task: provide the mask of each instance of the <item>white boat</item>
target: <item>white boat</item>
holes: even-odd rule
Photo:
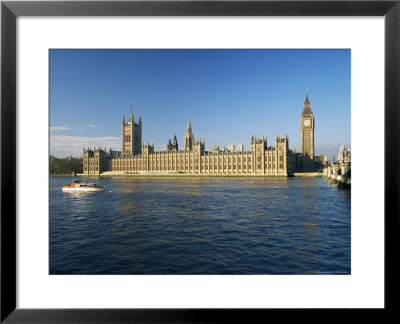
[[[98,192],[103,191],[104,187],[99,185],[100,184],[87,182],[80,180],[73,180],[70,185],[67,185],[62,188],[62,191],[69,192]]]

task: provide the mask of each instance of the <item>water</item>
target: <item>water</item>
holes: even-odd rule
[[[65,193],[60,189],[73,179],[50,177],[50,274],[351,274],[350,205],[351,197],[350,190],[339,190],[321,178],[220,178],[168,177],[102,178],[95,181],[107,187],[102,193]]]

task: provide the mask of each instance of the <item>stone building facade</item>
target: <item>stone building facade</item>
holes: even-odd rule
[[[83,171],[84,175],[98,175],[106,171],[108,171],[109,167],[109,159],[110,161],[109,154],[105,152],[107,151],[100,148],[97,149],[85,148],[83,158]]]
[[[141,144],[142,121],[140,117],[137,125],[134,121],[134,117],[132,113],[128,122],[122,116],[122,150],[120,154],[100,148],[90,149],[84,149],[83,166],[83,175],[99,175],[104,172],[128,173],[165,173],[209,174],[267,175],[288,176],[293,173],[302,171],[311,172],[314,166],[314,118],[311,111],[307,93],[303,112],[301,116],[302,154],[296,153],[289,149],[289,140],[287,134],[283,138],[275,136],[274,146],[268,146],[266,137],[251,136],[250,151],[236,150],[237,151],[221,150],[216,145],[213,151],[205,151],[205,140],[195,140],[189,118],[187,125],[183,148],[179,150],[175,135],[173,141],[169,140],[166,151],[154,151],[154,144]]]

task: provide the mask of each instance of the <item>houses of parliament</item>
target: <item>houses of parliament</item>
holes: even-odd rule
[[[258,175],[289,176],[297,172],[315,172],[316,164],[314,145],[314,132],[315,122],[307,92],[304,104],[304,108],[300,118],[301,142],[301,154],[289,149],[289,140],[287,134],[283,138],[275,136],[274,146],[268,146],[266,137],[251,136],[250,151],[243,151],[242,147],[236,150],[232,146],[228,149],[221,149],[216,145],[213,151],[205,151],[205,140],[195,139],[189,118],[184,139],[183,148],[179,149],[176,136],[168,142],[166,151],[154,151],[154,144],[142,144],[142,120],[140,116],[136,123],[132,111],[128,121],[122,115],[121,128],[121,152],[97,148],[84,148],[83,165],[83,176],[98,176],[104,173],[126,174],[153,173],[171,173],[220,175],[224,174],[241,175]]]

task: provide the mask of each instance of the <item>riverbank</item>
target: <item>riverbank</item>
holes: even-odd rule
[[[82,173],[75,174],[78,177],[93,178],[97,178],[101,177],[104,178],[127,177],[209,177],[214,178],[218,177],[225,178],[250,178],[259,177],[263,178],[267,177],[272,178],[280,177],[278,178],[287,177],[322,177],[324,174],[315,172],[313,173],[295,173],[288,175],[279,175],[257,174],[199,174],[177,173],[128,173],[109,172],[98,175],[86,175]],[[74,176],[71,174],[51,174],[50,177],[69,177]]]
[[[343,177],[343,178],[340,176],[333,177],[323,176],[324,179],[328,182],[332,184],[337,186],[340,189],[351,189],[351,178]]]
[[[284,175],[268,175],[238,174],[198,174],[176,173],[147,173],[137,174],[115,173],[111,173],[103,174],[105,173],[98,175],[91,175],[77,174],[78,177],[99,178],[107,178],[130,177],[193,177],[216,178],[255,178],[253,177],[262,178],[285,178],[289,176]]]
[[[307,173],[293,173],[292,176],[295,177],[322,177],[323,175],[323,173],[314,172],[311,172]]]

